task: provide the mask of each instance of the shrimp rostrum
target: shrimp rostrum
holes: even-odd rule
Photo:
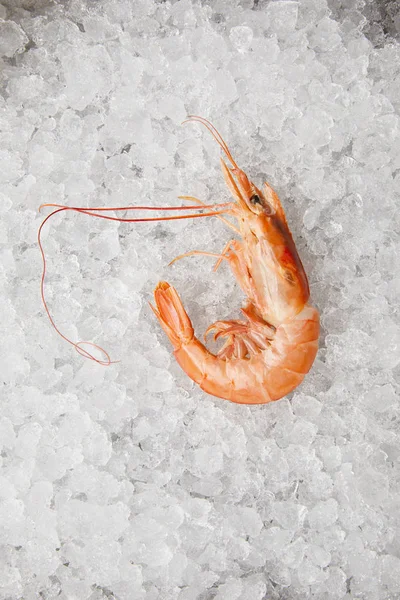
[[[152,308],[173,346],[176,360],[189,377],[208,393],[237,403],[258,404],[280,399],[299,385],[313,364],[318,349],[319,317],[317,310],[308,304],[309,290],[307,278],[288,226],[283,208],[277,195],[266,182],[262,191],[254,185],[237,165],[223,139],[209,122],[199,117],[192,117],[188,120],[197,121],[206,126],[220,145],[229,163],[221,161],[223,175],[234,200],[223,212],[235,218],[240,239],[234,239],[227,244],[219,259],[228,261],[234,276],[247,298],[246,306],[242,309],[243,319],[217,321],[208,328],[206,334],[212,332],[215,340],[223,338],[224,344],[217,354],[211,353],[196,336],[190,319],[176,290],[166,282],[160,282],[154,292],[155,304]]]
[[[317,310],[309,304],[309,288],[307,278],[288,226],[283,208],[277,195],[266,182],[261,191],[238,166],[220,134],[207,120],[199,117],[188,117],[189,121],[199,122],[209,130],[220,146],[228,163],[221,159],[224,178],[234,200],[221,204],[207,205],[191,197],[182,197],[196,202],[190,206],[157,208],[152,206],[137,206],[106,208],[87,208],[45,204],[56,209],[44,219],[39,229],[38,240],[43,260],[41,287],[42,300],[51,323],[58,333],[82,355],[104,365],[112,364],[108,354],[97,345],[87,342],[73,342],[59,330],[50,314],[44,295],[46,262],[40,236],[43,226],[50,217],[65,210],[70,210],[94,217],[123,222],[135,222],[218,216],[235,232],[236,237],[227,243],[214,268],[226,260],[248,300],[242,310],[243,318],[235,320],[221,320],[214,323],[207,329],[206,334],[212,333],[215,340],[223,340],[223,345],[217,353],[211,352],[195,335],[191,321],[176,290],[168,282],[160,282],[154,291],[155,305],[151,307],[173,346],[176,359],[187,375],[209,394],[235,402],[251,404],[266,403],[283,397],[299,385],[312,365],[318,349],[319,317]],[[122,218],[108,215],[108,211],[158,210],[171,211],[190,210],[190,215],[167,216],[143,218]],[[105,360],[98,360],[83,344],[96,348],[105,355]],[[191,251],[173,260],[196,254],[215,255],[209,252]],[[203,213],[193,214],[200,209]]]

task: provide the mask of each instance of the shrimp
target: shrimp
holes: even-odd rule
[[[223,175],[235,202],[224,211],[236,219],[241,240],[234,239],[227,244],[218,261],[226,260],[248,300],[242,311],[244,319],[217,321],[208,328],[206,334],[212,332],[215,340],[225,337],[225,343],[217,354],[213,354],[195,335],[191,321],[176,290],[167,282],[160,282],[154,292],[155,305],[152,309],[173,346],[175,358],[185,373],[207,393],[233,402],[247,404],[263,404],[280,399],[295,389],[302,381],[314,362],[318,350],[319,312],[308,303],[310,294],[307,278],[289,229],[281,202],[272,188],[265,182],[262,192],[236,164],[228,147],[216,129],[205,119],[192,116],[188,120],[202,123],[211,133],[219,144],[231,166],[221,160]]]
[[[54,329],[83,356],[103,365],[115,363],[101,347],[89,342],[74,342],[63,334],[55,324],[45,300],[44,285],[46,270],[46,260],[40,237],[43,226],[50,217],[65,210],[70,210],[94,217],[124,222],[139,222],[216,216],[235,232],[237,237],[229,241],[220,254],[194,250],[176,257],[170,264],[181,258],[193,255],[217,256],[215,271],[224,260],[228,263],[234,276],[247,298],[246,304],[242,309],[243,319],[217,321],[208,328],[204,337],[213,332],[214,340],[225,340],[220,350],[214,355],[195,335],[191,321],[175,288],[165,281],[159,283],[154,292],[155,305],[150,306],[172,344],[175,358],[185,373],[207,393],[233,402],[245,404],[263,404],[280,399],[295,389],[302,381],[312,365],[318,350],[319,312],[308,303],[310,294],[307,278],[288,226],[283,208],[277,195],[267,182],[261,191],[237,165],[227,145],[215,127],[203,117],[191,116],[185,121],[199,122],[206,127],[220,146],[230,166],[221,158],[221,163],[224,179],[233,197],[231,202],[209,205],[187,195],[180,198],[193,202],[191,206],[157,208],[148,206],[105,208],[72,207],[55,204],[44,204],[56,209],[45,218],[38,231],[38,241],[43,261],[41,292],[43,304]],[[122,218],[105,215],[105,211],[160,210],[201,210],[200,214],[139,218]],[[98,359],[84,347],[84,343],[104,353],[105,360]],[[232,223],[226,216],[234,218],[237,223]]]

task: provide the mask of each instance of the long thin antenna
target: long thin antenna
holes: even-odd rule
[[[229,160],[235,168],[239,168],[232,156],[227,144],[217,129],[205,118],[194,115],[189,115],[187,119],[183,121],[182,125],[188,122],[198,122],[205,126],[217,142]]]
[[[227,203],[208,205],[199,201],[200,205],[190,206],[166,207],[142,206],[143,205],[137,206],[111,207],[78,207],[59,204],[51,203],[45,203],[39,206],[39,211],[43,208],[49,207],[75,211],[79,212],[90,211],[103,212],[139,210],[162,211],[196,210],[200,210],[205,208],[216,209],[232,207],[232,203],[227,202]],[[179,198],[186,198],[183,196],[179,196]]]
[[[103,219],[122,222],[140,222],[170,220],[176,220],[194,218],[200,218],[224,214],[232,207],[232,203],[227,203],[210,206],[206,205],[175,207],[109,207],[91,208],[73,207],[57,204],[48,203],[40,205],[40,209],[46,207],[57,208],[44,218],[38,230],[38,243],[42,258],[43,267],[40,287],[42,302],[51,324],[58,334],[68,343],[73,346],[79,354],[101,365],[106,366],[119,362],[111,360],[110,355],[102,347],[91,342],[75,342],[62,333],[56,324],[50,312],[45,296],[45,280],[47,268],[45,253],[43,248],[41,236],[44,225],[51,217],[59,213],[70,210],[76,212]],[[198,214],[157,217],[126,219],[128,218],[113,217],[97,213],[108,211],[145,210],[196,210],[215,207],[222,208],[222,210],[213,210]],[[97,358],[82,346],[86,345],[96,349],[104,355],[104,360]]]

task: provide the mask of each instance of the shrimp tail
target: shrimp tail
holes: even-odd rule
[[[173,346],[175,358],[180,366],[192,380],[199,384],[201,388],[210,393],[223,397],[222,393],[216,394],[214,390],[208,386],[208,377],[210,369],[213,365],[215,358],[195,336],[192,324],[190,319],[175,288],[166,282],[161,281],[157,286],[154,292],[156,307],[150,305]],[[227,382],[223,381],[222,386]]]
[[[154,294],[156,308],[150,304],[153,311],[171,342],[175,350],[179,350],[183,345],[191,342],[194,337],[194,332],[191,321],[184,308],[181,300],[175,288],[165,281],[161,281],[155,289]]]

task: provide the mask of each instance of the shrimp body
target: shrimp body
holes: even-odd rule
[[[166,282],[160,282],[155,291],[156,310],[161,324],[173,344],[175,358],[183,370],[207,393],[236,403],[253,404],[267,403],[281,398],[297,387],[311,367],[318,349],[319,319],[316,309],[307,305],[300,313],[277,328],[272,342],[264,349],[254,347],[249,356],[241,356],[239,346],[237,352],[233,349],[231,357],[212,354],[195,336],[191,322],[175,289]]]
[[[214,332],[214,339],[225,338],[225,343],[217,354],[211,353],[195,335],[191,322],[175,289],[166,282],[160,282],[155,291],[155,306],[153,310],[173,345],[175,358],[184,371],[207,393],[238,403],[259,404],[280,399],[298,386],[313,364],[318,349],[319,317],[317,310],[308,304],[309,290],[307,278],[286,221],[286,217],[278,197],[269,185],[265,183],[263,191],[259,190],[236,164],[223,140],[207,121],[196,117],[192,119],[202,122],[214,134],[232,165],[231,169],[222,161],[224,177],[235,201],[226,212],[237,220],[240,240],[231,240],[220,258],[227,260],[235,277],[249,300],[243,310],[244,320],[218,321],[209,327],[206,333]]]

